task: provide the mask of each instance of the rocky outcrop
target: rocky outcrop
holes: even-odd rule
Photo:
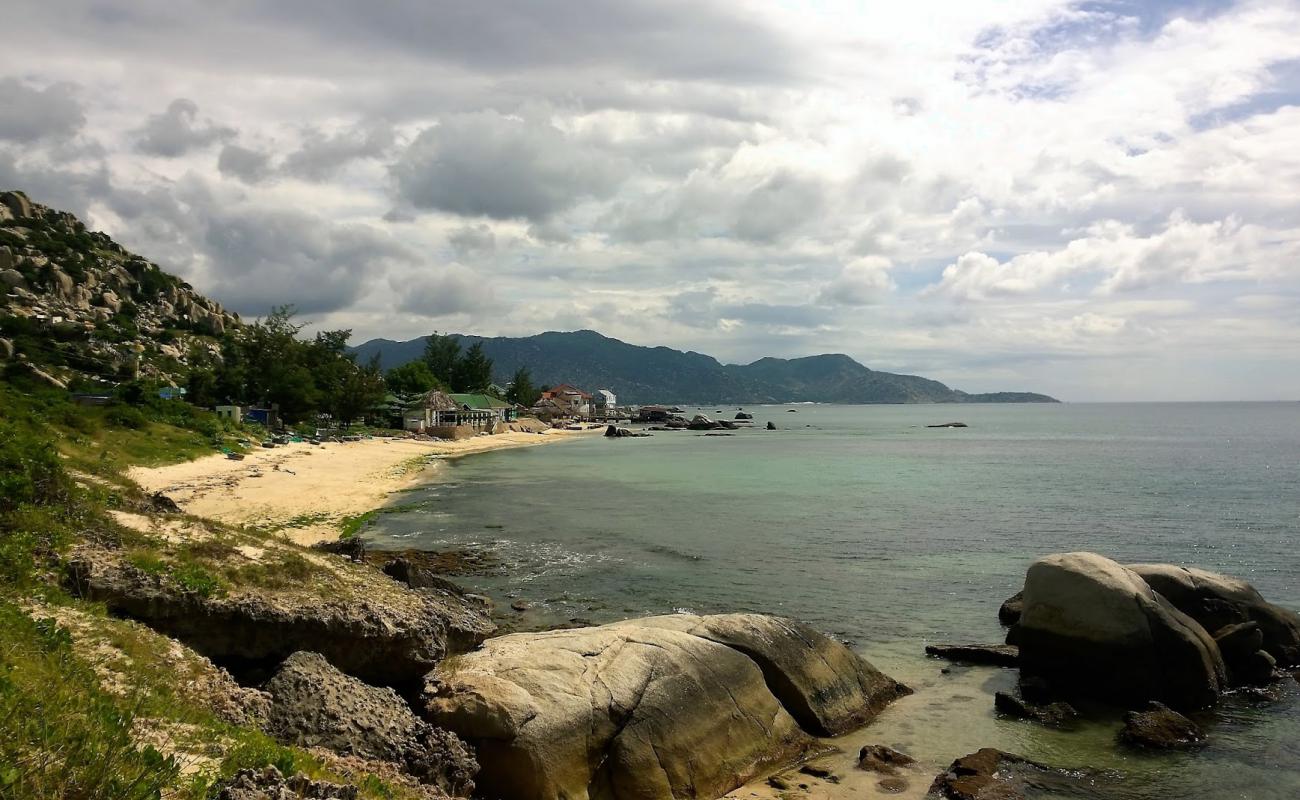
[[[15,351],[13,343],[7,339],[0,338],[0,360],[9,360],[15,355]]]
[[[502,798],[657,798],[718,796],[779,765],[793,762],[817,745],[796,719],[832,731],[864,720],[905,689],[841,646],[797,623],[756,615],[693,616],[676,614],[583,629],[512,635],[490,640],[479,650],[444,662],[427,680],[424,712],[430,721],[458,733],[475,747],[483,769],[478,780],[483,794]]]
[[[1253,586],[1245,581],[1205,570],[1162,564],[1136,564],[1129,567],[1149,585],[1182,612],[1196,620],[1207,630],[1216,633],[1230,625],[1253,622],[1258,626],[1262,636],[1262,649],[1279,663],[1287,666],[1300,665],[1300,614],[1267,602]]]
[[[1020,659],[1018,646],[1006,644],[994,645],[964,644],[941,644],[939,645],[926,645],[925,650],[926,654],[935,657],[963,663],[997,666],[1014,667],[1019,665]]]
[[[406,772],[455,796],[470,796],[479,766],[465,744],[452,733],[434,728],[414,715],[401,697],[390,688],[374,688],[337,670],[321,655],[300,651],[289,657],[274,676],[262,688],[272,696],[266,729],[283,743],[304,747],[323,747],[338,753],[400,764]]]
[[[1151,702],[1145,711],[1126,713],[1124,725],[1118,735],[1119,741],[1129,746],[1144,749],[1185,749],[1203,744],[1206,737],[1201,728],[1189,719],[1158,702]]]
[[[1014,631],[1024,673],[1045,677],[1058,691],[1125,703],[1159,700],[1178,708],[1199,708],[1213,704],[1226,684],[1226,669],[1214,641],[1202,626],[1152,589],[1138,574],[1108,559],[1088,552],[1051,555],[1034,562],[1028,569],[1024,591],[1024,613]]]
[[[64,382],[78,370],[93,364],[120,370],[130,363],[131,373],[165,382],[181,379],[190,353],[203,350],[212,358],[220,358],[220,345],[203,337],[220,336],[240,323],[238,317],[147,260],[129,253],[103,233],[90,231],[75,216],[33,203],[20,192],[0,192],[0,219],[15,219],[0,232],[0,316],[21,318],[29,336],[38,337],[47,332],[58,336],[66,358],[57,366],[40,362]]]
[[[245,769],[212,788],[209,795],[219,800],[299,800],[304,797],[316,800],[356,800],[360,797],[358,789],[354,786],[313,780],[303,774],[296,774],[286,779],[280,771],[272,765],[261,770]]]
[[[494,630],[482,606],[448,594],[412,591],[366,567],[340,562],[328,575],[332,585],[325,591],[272,590],[260,587],[237,587],[207,596],[184,590],[158,574],[145,572],[130,564],[120,552],[82,548],[71,555],[68,568],[69,583],[75,592],[180,640],[232,671],[278,663],[300,649],[320,653],[339,669],[374,684],[414,684],[446,655],[470,649]]]

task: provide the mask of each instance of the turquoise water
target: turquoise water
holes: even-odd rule
[[[672,611],[758,611],[795,616],[849,642],[878,665],[921,688],[916,698],[890,711],[868,730],[873,741],[890,740],[937,766],[981,746],[997,746],[1064,766],[1089,765],[1121,774],[1124,797],[1300,797],[1300,685],[1289,685],[1280,700],[1266,705],[1234,699],[1213,719],[1212,745],[1195,754],[1138,758],[1114,750],[1115,720],[1103,720],[1070,734],[994,718],[990,694],[1015,679],[1010,670],[960,669],[946,675],[920,653],[927,641],[1000,641],[996,607],[1020,585],[1027,564],[1042,553],[1087,549],[1124,561],[1165,561],[1199,566],[1247,578],[1274,602],[1300,608],[1300,403],[1276,404],[1116,404],[841,407],[808,405],[752,408],[757,428],[718,438],[677,431],[643,439],[580,438],[563,444],[479,455],[445,463],[437,482],[402,499],[416,509],[381,517],[367,536],[377,548],[484,549],[500,559],[500,568],[460,580],[503,601],[518,597],[536,605],[519,619],[524,627],[574,618],[593,622]],[[925,425],[957,420],[969,428],[932,430]],[[760,430],[771,419],[780,430]]]

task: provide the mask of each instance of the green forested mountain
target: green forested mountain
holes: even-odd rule
[[[573,332],[549,332],[523,338],[456,336],[465,347],[480,341],[487,356],[493,360],[495,380],[503,384],[521,365],[529,368],[536,383],[570,383],[587,389],[608,388],[617,394],[621,402],[731,403],[796,402],[802,401],[858,403],[1057,402],[1046,395],[1023,392],[967,394],[930,379],[871,370],[845,355],[834,354],[792,359],[765,358],[748,365],[724,365],[710,356],[663,347],[641,347],[586,330]],[[359,361],[378,355],[385,369],[420,358],[424,348],[425,337],[404,342],[376,339],[356,347]]]

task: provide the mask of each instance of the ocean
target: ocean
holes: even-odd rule
[[[1300,683],[1291,682],[1276,703],[1234,697],[1209,718],[1210,744],[1192,753],[1140,757],[1113,746],[1119,715],[1098,718],[1070,733],[994,716],[992,693],[1015,684],[1012,670],[949,666],[923,655],[926,643],[1002,641],[997,606],[1020,587],[1028,563],[1047,553],[1089,549],[1123,562],[1161,561],[1201,567],[1248,579],[1272,602],[1300,609],[1300,403],[837,406],[811,404],[748,407],[756,428],[725,437],[663,431],[650,438],[577,437],[568,443],[478,455],[445,463],[432,484],[402,496],[400,512],[380,516],[365,535],[375,548],[482,551],[494,564],[457,580],[495,598],[506,615],[514,599],[532,606],[511,622],[522,629],[571,620],[594,623],[675,611],[754,611],[794,616],[851,644],[879,667],[919,689],[851,740],[896,745],[938,770],[956,757],[990,745],[1058,766],[1100,769],[1104,795],[1131,798],[1294,798],[1300,796]],[[714,405],[701,412],[730,420],[739,409]],[[967,428],[927,428],[960,420]]]

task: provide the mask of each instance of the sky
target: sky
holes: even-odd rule
[[[1300,400],[1300,0],[843,2],[719,0],[496,0],[193,2],[189,0],[18,0],[7,4],[0,60],[0,188],[24,188],[37,202],[71,211],[248,318],[292,302],[313,328],[352,328],[355,342],[447,331],[510,336],[588,328],[634,343],[697,350],[731,363],[841,351],[874,368],[927,375],[968,391],[1034,390],[1071,400]]]

